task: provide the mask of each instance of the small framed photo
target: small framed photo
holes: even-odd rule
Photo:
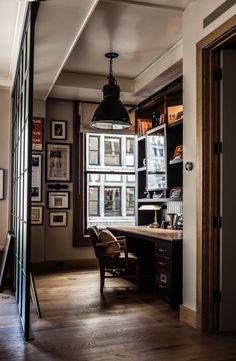
[[[48,143],[47,146],[46,152],[47,156],[46,163],[46,180],[49,181],[61,181],[70,182],[71,175],[70,174],[71,148],[71,144],[62,144]]]
[[[49,191],[48,194],[48,208],[51,209],[69,209],[69,192],[67,191]]]
[[[42,118],[33,118],[32,121],[32,150],[35,151],[42,151],[43,149],[43,137],[44,129],[43,125],[44,119]]]
[[[42,225],[43,223],[43,206],[32,206],[31,209],[31,224],[34,225]]]
[[[164,114],[160,114],[159,126],[160,125],[166,123],[166,115]]]
[[[67,225],[67,212],[49,212],[49,226],[52,227],[66,227]]]
[[[183,145],[179,145],[177,146],[176,146],[174,154],[173,159],[179,158],[183,158]]]
[[[68,139],[67,138],[67,122],[63,120],[51,120],[51,139],[64,140]]]
[[[42,198],[42,155],[40,154],[32,154],[32,185],[31,200],[34,202],[41,202]]]

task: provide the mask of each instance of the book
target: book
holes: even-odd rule
[[[146,134],[148,130],[152,128],[152,119],[138,119],[137,129],[138,131],[138,135],[139,137],[144,135]]]

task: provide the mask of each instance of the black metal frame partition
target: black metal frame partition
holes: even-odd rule
[[[12,161],[11,192],[12,196],[11,203],[11,228],[15,236],[14,253],[14,287],[17,306],[25,340],[28,340],[32,338],[30,326],[30,279],[31,225],[31,169],[32,147],[32,120],[33,98],[33,73],[34,51],[34,33],[35,23],[39,2],[29,2],[22,37],[12,95]]]

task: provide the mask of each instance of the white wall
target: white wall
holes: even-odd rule
[[[196,138],[196,43],[218,27],[224,22],[236,13],[236,7],[235,5],[204,29],[203,28],[203,19],[225,1],[220,0],[197,0],[191,2],[184,12],[183,21],[183,52],[184,104],[184,162],[191,161],[196,165],[196,153],[197,149]],[[183,187],[184,191],[184,266],[183,302],[185,306],[196,311],[196,196],[196,166],[192,172],[184,171]]]
[[[0,246],[4,245],[5,239],[6,234],[8,230],[8,223],[9,201],[9,190],[8,186],[9,174],[10,152],[10,94],[9,90],[0,89],[0,115],[1,113],[0,122],[0,168],[4,168],[4,199],[0,201]]]

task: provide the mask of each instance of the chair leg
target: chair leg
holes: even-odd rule
[[[105,277],[105,269],[101,264],[100,267],[100,293],[103,294],[104,283]]]

